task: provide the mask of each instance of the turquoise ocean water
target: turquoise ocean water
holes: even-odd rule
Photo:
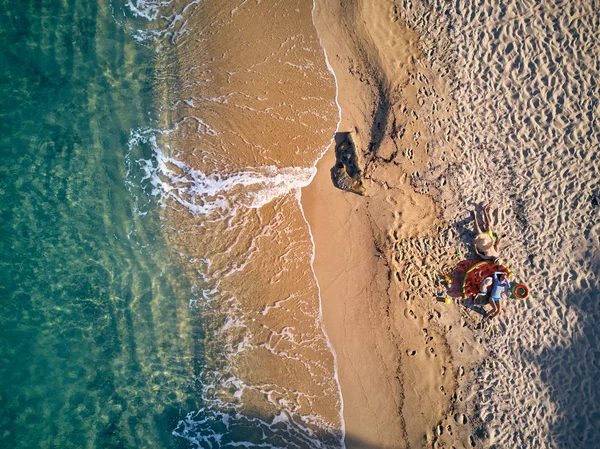
[[[116,20],[114,16],[124,9],[117,2],[59,1],[30,2],[2,0],[0,10],[0,117],[1,131],[0,194],[1,227],[0,256],[0,448],[124,448],[179,447],[171,433],[184,413],[199,407],[193,376],[202,359],[202,326],[189,315],[190,286],[180,264],[162,241],[158,205],[147,204],[143,215],[135,212],[135,198],[128,192],[126,155],[131,128],[153,125],[155,64],[152,48],[137,44],[123,27],[128,17]]]

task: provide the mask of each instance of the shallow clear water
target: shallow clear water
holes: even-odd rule
[[[202,360],[202,325],[189,312],[190,285],[178,259],[174,259],[162,238],[158,205],[147,204],[145,215],[135,214],[134,197],[129,193],[126,178],[127,144],[131,128],[152,124],[154,64],[152,50],[135,43],[112,16],[116,2],[59,1],[25,2],[6,0],[1,3],[0,66],[1,161],[0,166],[1,244],[0,325],[0,446],[9,448],[178,447],[171,431],[187,410],[199,407],[193,376]]]
[[[247,447],[326,448],[340,447],[343,429],[340,394],[332,350],[322,325],[318,288],[311,264],[313,247],[309,230],[299,203],[299,189],[311,181],[316,161],[331,142],[338,118],[334,79],[328,68],[312,20],[312,0],[253,2],[226,0],[197,2],[185,0],[162,3],[136,1],[138,15],[145,18],[154,32],[132,35],[152,43],[158,50],[163,104],[160,125],[136,130],[131,134],[129,162],[131,185],[142,211],[147,201],[163,203],[168,229],[164,229],[170,245],[186,253],[186,266],[198,280],[202,298],[192,304],[201,316],[211,343],[204,346],[205,363],[198,375],[203,406],[190,412],[174,431],[195,447]]]

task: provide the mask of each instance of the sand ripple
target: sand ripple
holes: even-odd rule
[[[457,107],[453,125],[454,138],[458,152],[463,154],[449,183],[458,192],[456,205],[460,216],[447,217],[453,222],[465,221],[469,209],[485,201],[499,207],[497,218],[512,242],[504,255],[519,279],[529,285],[532,293],[526,302],[509,301],[500,321],[484,332],[490,353],[479,373],[478,391],[472,402],[473,412],[487,424],[487,447],[598,447],[600,443],[599,389],[593,387],[600,373],[598,353],[600,313],[594,303],[600,295],[598,276],[600,265],[598,208],[599,178],[598,147],[599,143],[598,46],[599,15],[592,2],[535,2],[531,1],[424,3],[404,2],[404,18],[423,33],[423,44],[433,66],[448,74]]]

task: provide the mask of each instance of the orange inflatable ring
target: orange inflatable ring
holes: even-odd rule
[[[476,295],[479,291],[480,286],[482,281],[486,278],[493,275],[494,272],[504,272],[507,277],[511,276],[511,270],[502,265],[496,264],[490,261],[482,261],[472,265],[466,272],[463,279],[462,288],[462,295],[463,299]]]

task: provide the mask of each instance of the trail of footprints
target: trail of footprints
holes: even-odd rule
[[[406,348],[405,353],[409,359],[424,355],[432,360],[440,360],[436,349],[440,342],[440,336],[436,336],[435,327],[441,315],[436,309],[424,310],[423,305],[431,304],[444,288],[442,273],[454,267],[457,261],[453,248],[447,247],[445,243],[454,240],[454,231],[450,228],[438,230],[436,237],[427,237],[415,239],[401,239],[397,232],[392,231],[390,237],[393,243],[391,268],[395,271],[395,280],[399,288],[399,300],[405,303],[404,317],[417,325],[422,323],[422,343],[416,347]],[[460,433],[470,447],[475,447],[476,443],[471,428],[473,424],[463,412],[465,399],[462,391],[458,390],[453,394],[448,392],[454,378],[458,380],[466,375],[465,369],[462,365],[451,369],[450,360],[442,359],[439,368],[439,383],[437,387],[440,395],[445,396],[452,394],[450,411],[427,436],[433,447],[450,447],[458,443],[456,431],[461,427]],[[453,326],[449,324],[443,328],[442,333],[449,333]],[[457,349],[461,354],[465,349],[465,342],[461,342]],[[467,322],[463,320],[460,325],[466,326]],[[426,326],[427,322],[434,326]]]
[[[397,231],[392,231],[390,237],[392,243],[392,266],[395,271],[395,278],[400,283],[401,291],[401,299],[409,300],[410,296],[407,292],[407,287],[418,293],[420,299],[436,297],[442,289],[441,274],[445,269],[449,269],[456,261],[450,249],[443,244],[452,238],[452,231],[448,229],[435,237],[427,237],[419,239],[400,239]],[[396,218],[399,226],[400,217]]]
[[[387,125],[387,131],[392,139],[396,150],[392,153],[384,153],[391,150],[381,150],[377,157],[401,166],[409,173],[411,165],[423,165],[427,160],[425,155],[429,153],[432,145],[449,143],[452,135],[451,129],[450,104],[429,80],[428,76],[421,71],[415,71],[410,73],[408,82],[394,87],[390,95],[391,111],[390,121]],[[359,73],[351,65],[350,73]]]

